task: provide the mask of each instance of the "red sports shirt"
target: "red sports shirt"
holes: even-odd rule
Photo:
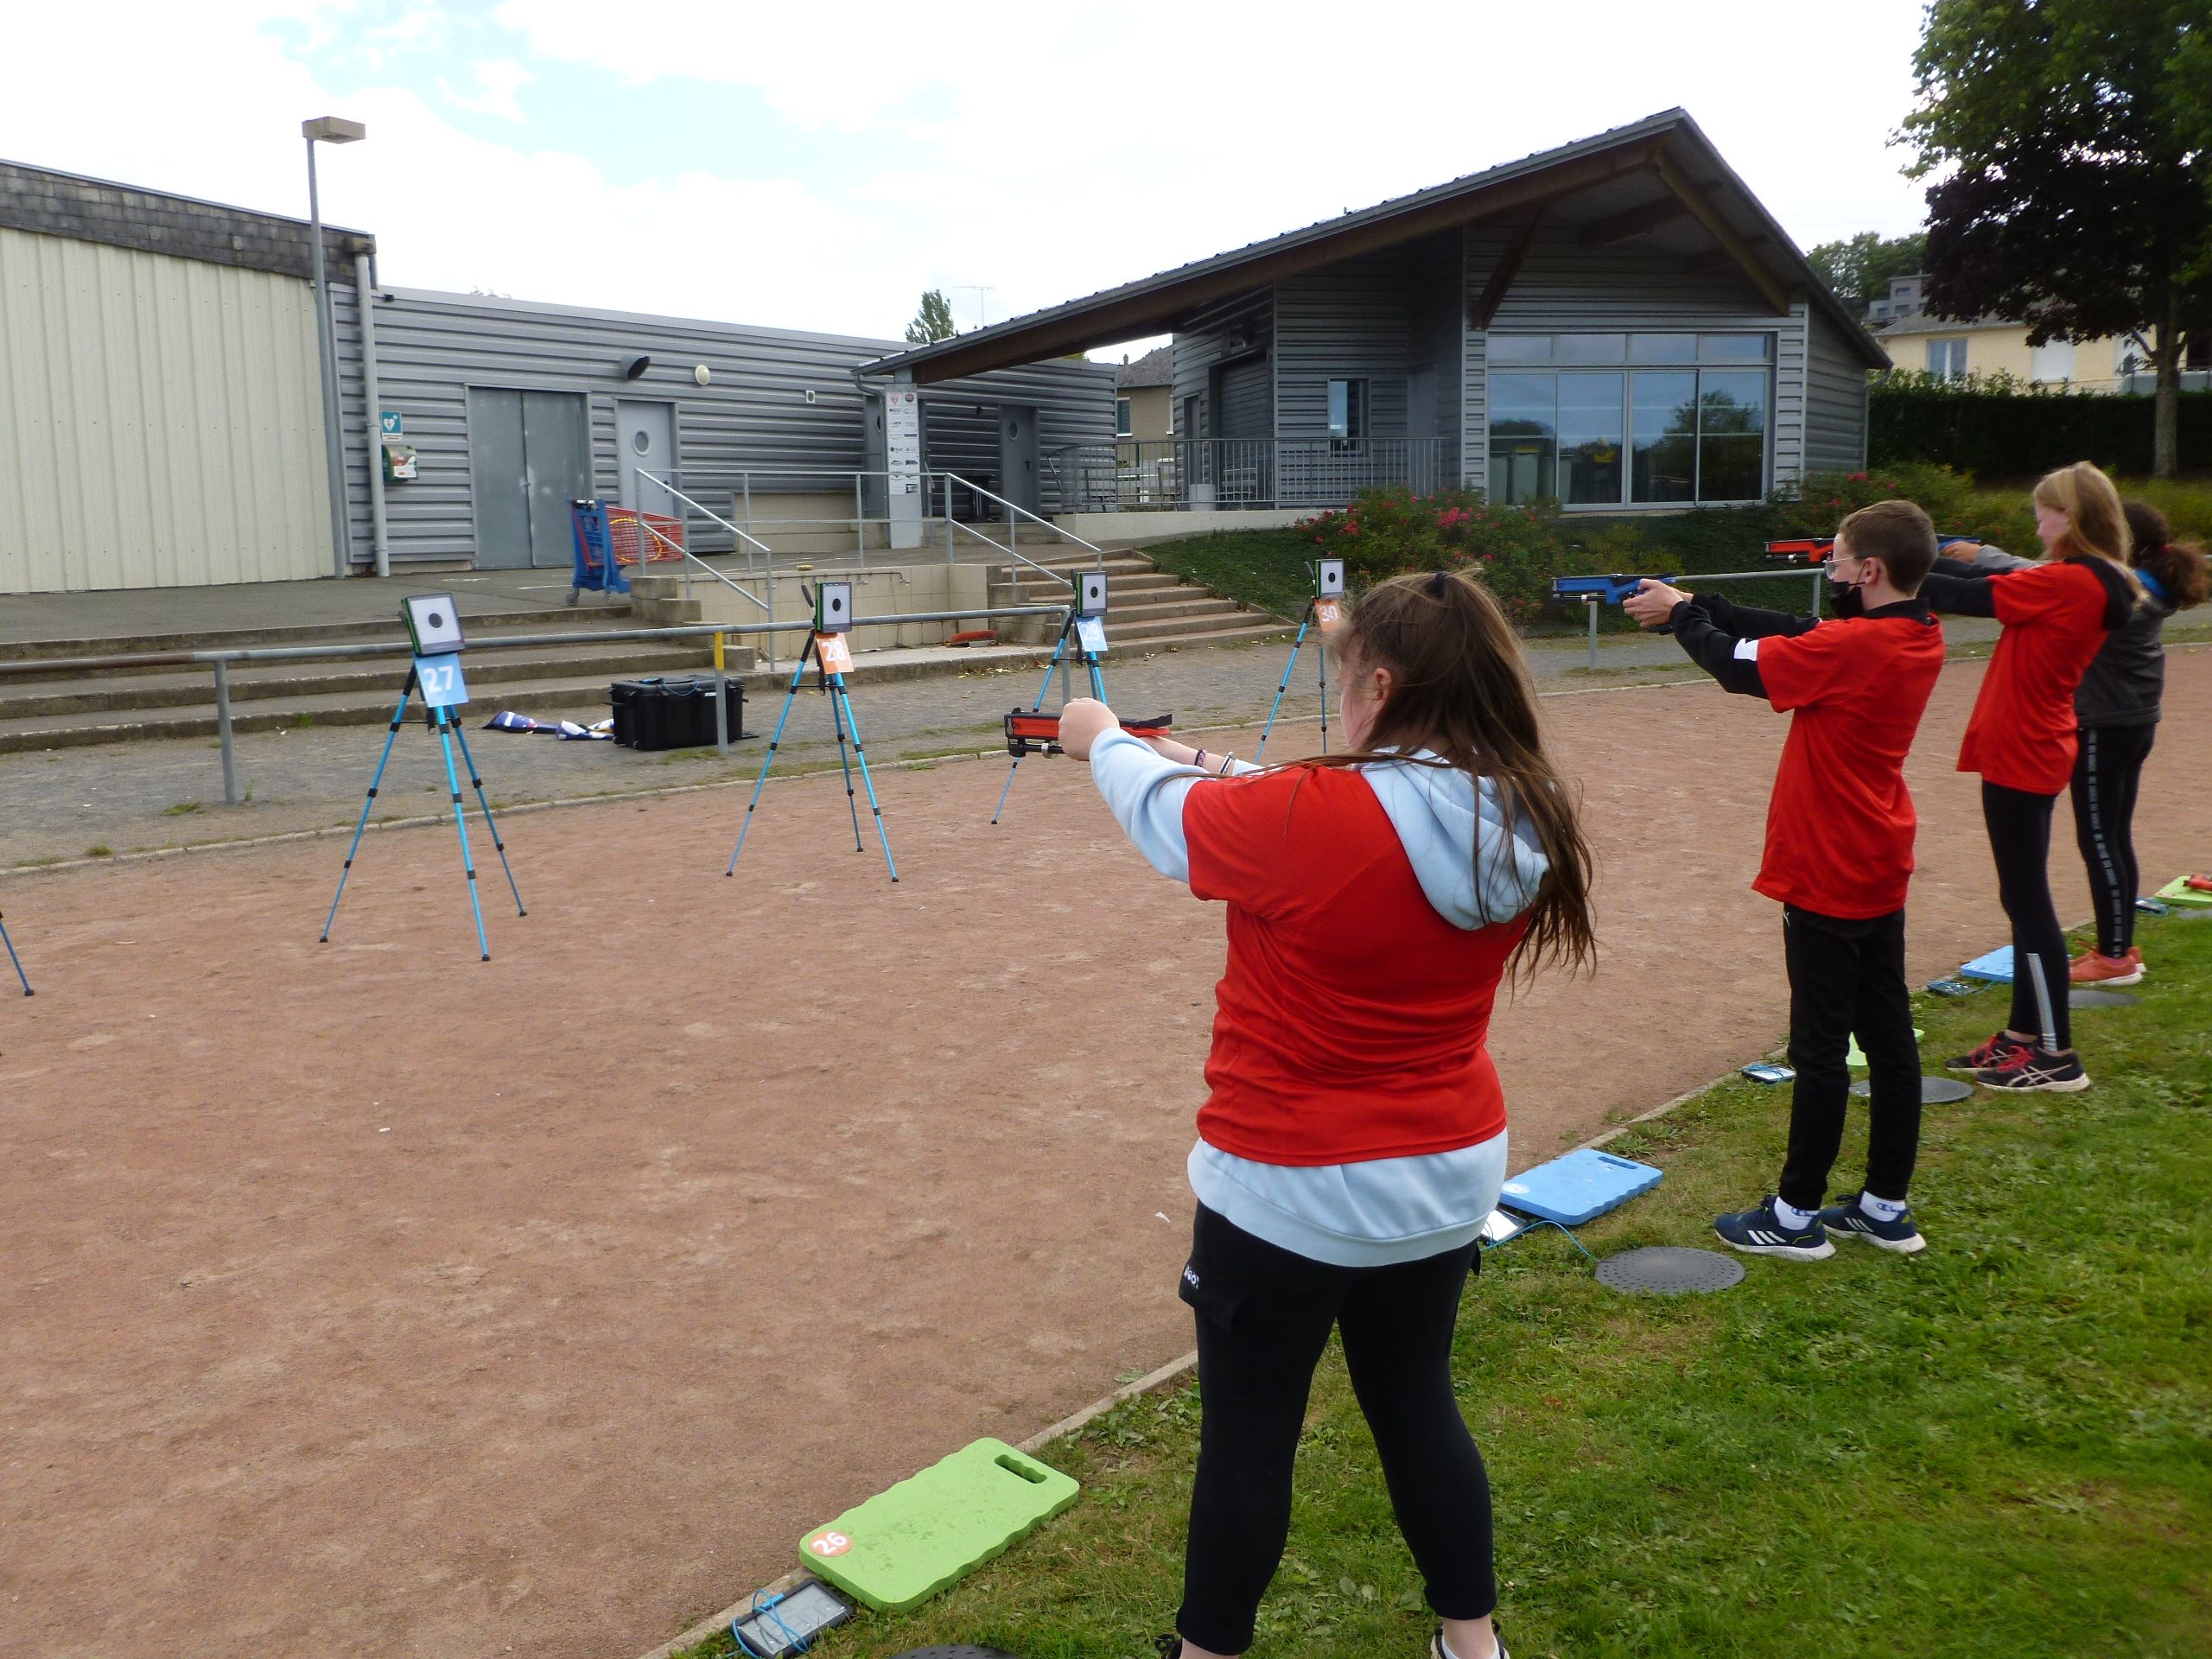
[[[2067,561],[2004,573],[1989,582],[1997,617],[2004,626],[1965,733],[1956,769],[1979,772],[1990,783],[2031,793],[2054,795],[2068,787],[2077,752],[2075,691],[2107,635],[2107,592],[2094,573],[2080,562]]]
[[[1183,817],[1194,895],[1228,902],[1228,954],[1205,1074],[1211,1092],[1197,1119],[1204,1141],[1236,1156],[1273,1165],[1310,1166],[1452,1151],[1491,1137],[1506,1125],[1503,1093],[1484,1040],[1497,986],[1526,921],[1464,931],[1431,906],[1390,820],[1367,781],[1353,770],[1293,768],[1244,779],[1201,784],[1188,793]]]
[[[1804,634],[1762,638],[1755,660],[1773,708],[1795,712],[1771,791],[1764,856],[1754,888],[1784,903],[1842,919],[1882,916],[1904,906],[1911,871],[1916,819],[1902,768],[1945,658],[1942,630],[1929,615],[1898,615],[1828,620]]]

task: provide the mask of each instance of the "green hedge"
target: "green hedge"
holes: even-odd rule
[[[1872,382],[1869,390],[1869,457],[1875,467],[1924,462],[1985,477],[2023,478],[2085,459],[2121,474],[2148,474],[2152,465],[2154,402],[2151,397],[2082,391],[2033,385],[2003,376],[1943,381],[1922,373],[1899,372]],[[2178,397],[2179,465],[2183,473],[2212,468],[2212,391],[2190,391]]]

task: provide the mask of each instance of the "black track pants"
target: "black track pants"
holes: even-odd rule
[[[1790,1063],[1796,1073],[1786,1161],[1778,1187],[1781,1200],[1803,1211],[1820,1208],[1840,1145],[1848,1096],[1847,1051],[1854,1033],[1870,1065],[1870,1134],[1865,1189],[1878,1198],[1904,1202],[1916,1163],[1921,1116],[1921,1071],[1905,973],[1904,910],[1870,919],[1836,918],[1789,905],[1784,910],[1785,957],[1791,989]]]
[[[2156,736],[2156,724],[2082,728],[2070,788],[2076,836],[2094,900],[2098,948],[2110,957],[2124,956],[2133,944],[2139,873],[2132,837],[2132,823],[2142,772]]]
[[[2055,795],[2032,794],[1984,781],[1981,786],[1985,817],[1999,883],[2000,900],[2012,926],[2014,969],[2010,1029],[2035,1035],[2044,1047],[2063,1051],[2071,1047],[2069,1006],[2069,957],[2050,889],[2048,863]]]
[[[1184,1598],[1176,1626],[1185,1639],[1221,1654],[1240,1655],[1253,1641],[1256,1608],[1278,1566],[1290,1525],[1293,1466],[1313,1371],[1333,1327],[1340,1327],[1350,1378],[1376,1441],[1396,1517],[1439,1616],[1457,1620],[1480,1618],[1495,1610],[1491,1510],[1486,1471],[1454,1397],[1449,1361],[1457,1310],[1477,1247],[1474,1243],[1419,1261],[1364,1269],[1321,1264],[1253,1236],[1201,1205],[1180,1294],[1196,1309],[1202,1438],[1192,1502]]]

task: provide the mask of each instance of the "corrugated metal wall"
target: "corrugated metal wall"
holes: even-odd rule
[[[1453,233],[1430,238],[1408,249],[1407,345],[1409,399],[1413,391],[1412,377],[1425,372],[1432,376],[1435,401],[1432,422],[1440,453],[1450,458],[1438,482],[1456,484],[1464,418],[1465,272],[1461,237]],[[1418,423],[1409,404],[1408,433],[1418,434]]]
[[[1695,329],[1764,331],[1777,336],[1770,451],[1770,480],[1779,485],[1800,475],[1804,448],[1805,306],[1800,302],[1785,316],[1768,311],[1741,276],[1728,268],[1704,275],[1688,273],[1676,257],[1622,248],[1582,249],[1562,230],[1539,234],[1491,324],[1498,333]],[[1485,487],[1487,462],[1486,341],[1478,331],[1469,330],[1465,354],[1464,464],[1470,486]],[[1478,299],[1513,234],[1513,226],[1484,224],[1470,226],[1465,234],[1466,297],[1470,306]]]
[[[1850,349],[1841,328],[1823,315],[1810,318],[1806,374],[1804,465],[1807,471],[1856,470],[1866,465],[1868,427],[1868,381],[1858,356]]]
[[[1178,437],[1189,439],[1217,438],[1224,435],[1211,404],[1211,371],[1224,359],[1255,350],[1267,351],[1273,347],[1274,299],[1271,289],[1208,307],[1177,331],[1173,340],[1173,393],[1177,404]],[[1180,411],[1187,397],[1199,399],[1199,423],[1197,430],[1185,430]]]
[[[375,327],[381,406],[403,415],[406,441],[417,449],[420,476],[385,490],[392,562],[469,561],[475,555],[466,396],[470,386],[583,393],[588,399],[594,490],[612,500],[619,494],[614,420],[617,398],[674,404],[680,485],[722,513],[748,469],[755,498],[777,493],[849,493],[851,480],[804,475],[865,467],[862,394],[850,371],[897,348],[894,342],[543,305],[480,296],[385,288],[377,300]],[[1111,365],[1057,360],[925,388],[925,442],[931,466],[956,467],[984,482],[999,472],[995,410],[1004,402],[1038,408],[1041,448],[1113,438],[1114,391]],[[355,480],[355,557],[365,563],[371,546],[365,478]],[[705,552],[726,549],[728,535],[695,525],[693,546]],[[621,365],[639,354],[652,359],[639,379],[624,380]],[[707,387],[695,382],[696,365],[710,371]]]
[[[1369,436],[1397,439],[1405,435],[1408,311],[1407,250],[1399,247],[1340,263],[1279,284],[1275,290],[1276,437],[1312,439],[1328,437],[1327,382],[1333,378],[1366,378],[1370,385]]]
[[[331,569],[314,313],[308,285],[289,276],[0,228],[0,593],[229,583],[321,575]]]

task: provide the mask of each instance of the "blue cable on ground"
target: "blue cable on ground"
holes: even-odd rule
[[[1521,1230],[1524,1233],[1540,1226],[1552,1227],[1563,1233],[1586,1257],[1595,1262],[1599,1260],[1582,1244],[1573,1230],[1562,1224],[1545,1217],[1530,1217],[1527,1227]],[[1503,1246],[1494,1245],[1488,1248],[1497,1249]],[[1515,1234],[1517,1238],[1522,1234]]]
[[[767,1595],[764,1602],[762,1592],[756,1592],[750,1608],[743,1618],[733,1621],[731,1630],[733,1639],[746,1654],[756,1652],[740,1632],[740,1625],[748,1618],[766,1621],[772,1624],[786,1645],[781,1651],[804,1653],[812,1647],[811,1638],[800,1636],[774,1610],[786,1598],[780,1592]]]

